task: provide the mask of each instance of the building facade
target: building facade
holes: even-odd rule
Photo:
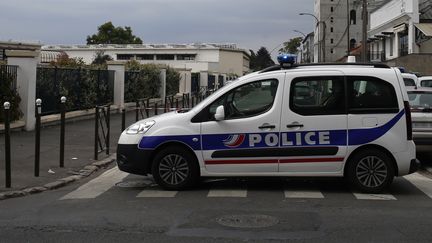
[[[432,2],[427,0],[391,0],[370,13],[370,28],[368,35],[370,42],[369,47],[370,51],[371,61],[384,62],[392,66],[402,66],[411,71],[429,75],[432,74],[432,69],[430,65],[432,49]]]
[[[148,63],[163,64],[179,69],[191,69],[192,73],[198,73],[203,72],[221,74],[229,76],[241,76],[249,72],[249,67],[250,55],[248,51],[239,48],[234,44],[200,44],[144,44],[122,45],[115,44],[93,45],[51,45],[43,46],[41,50],[48,51],[63,51],[70,57],[82,58],[84,62],[90,64],[94,59],[97,52],[101,52],[112,57],[115,61],[128,60],[136,60],[144,64]]]
[[[314,32],[310,32],[312,33],[307,34],[302,41],[301,45],[300,46],[300,62],[303,63],[310,63],[314,62]]]

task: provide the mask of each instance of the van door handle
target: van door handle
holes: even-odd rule
[[[293,128],[300,127],[304,127],[304,125],[296,122],[286,125],[287,128]]]
[[[275,129],[276,126],[275,125],[271,125],[266,123],[257,128],[262,129]]]

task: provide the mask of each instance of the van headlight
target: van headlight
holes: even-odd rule
[[[142,134],[149,130],[155,123],[155,121],[147,121],[143,123],[137,123],[131,126],[126,129],[126,134],[132,134],[130,135],[137,134]]]

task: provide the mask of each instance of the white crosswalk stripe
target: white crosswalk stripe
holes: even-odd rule
[[[284,192],[285,198],[315,198],[320,199],[324,198],[324,196],[320,191],[312,190],[285,190]]]
[[[142,191],[135,197],[142,198],[166,198],[175,197],[178,192],[179,191],[166,191],[162,189],[147,189]]]
[[[108,190],[116,184],[114,183],[120,182],[124,178],[130,174],[123,172],[118,169],[118,167],[114,167],[96,178],[83,185],[77,189],[66,195],[59,200],[74,199],[86,199],[95,198]]]
[[[238,197],[242,198],[247,197],[247,190],[245,189],[210,189],[208,193],[207,197]]]
[[[432,179],[426,178],[428,177],[423,176],[418,173],[414,173],[409,175],[404,176],[405,180],[406,179],[424,193],[430,198],[432,198]]]
[[[393,195],[389,194],[375,194],[357,193],[353,193],[353,194],[357,199],[362,200],[397,200]]]

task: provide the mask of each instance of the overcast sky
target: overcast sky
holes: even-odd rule
[[[306,34],[313,31],[314,19],[310,16],[298,16],[300,12],[313,12],[313,0],[15,0],[11,1],[0,0],[0,40],[31,41],[38,41],[44,44],[85,44],[87,36],[97,32],[97,27],[105,22],[112,21],[115,26],[130,26],[134,34],[142,39],[144,43],[192,43],[196,42],[219,43],[235,43],[242,48],[256,50],[263,45],[270,51],[281,43],[292,38],[300,35],[292,30],[298,30]]]

